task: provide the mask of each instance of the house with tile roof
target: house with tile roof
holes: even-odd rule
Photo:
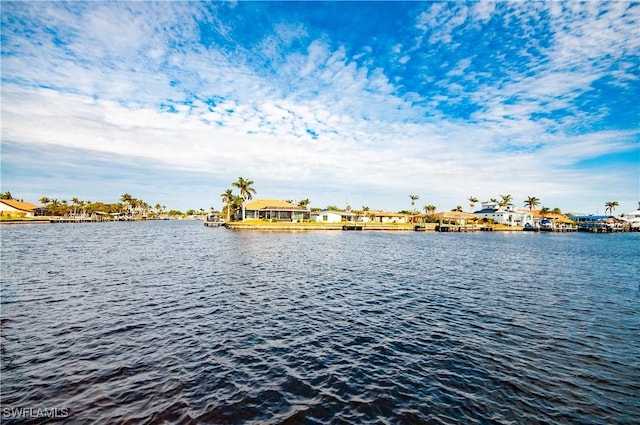
[[[293,221],[293,222],[306,221],[310,220],[310,211],[303,207],[297,206],[284,200],[266,199],[257,199],[249,201],[245,204],[245,219],[249,220],[253,219],[260,220]]]
[[[15,215],[22,214],[26,217],[31,217],[35,216],[40,209],[36,205],[26,202],[16,200],[12,199],[0,199],[0,213],[3,215]]]

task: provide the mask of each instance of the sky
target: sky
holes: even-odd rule
[[[291,2],[1,2],[1,191],[34,203],[42,197],[117,202],[124,193],[174,210],[222,208],[221,194],[239,177],[254,181],[255,198],[310,199],[310,207],[345,206],[395,211],[412,209],[410,195],[419,195],[415,208],[434,204],[440,211],[468,205],[469,196],[485,201],[507,193],[520,208],[529,195],[541,199],[540,207],[561,208],[563,212],[604,213],[605,202],[618,201],[616,213],[636,211],[640,197],[640,2]]]

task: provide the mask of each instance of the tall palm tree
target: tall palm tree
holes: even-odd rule
[[[606,207],[604,212],[609,211],[610,214],[613,214],[614,211],[617,206],[619,206],[619,203],[616,201],[609,201],[604,203]]]
[[[220,195],[227,211],[227,222],[231,221],[230,220],[230,216],[231,206],[234,201],[235,197],[233,193],[232,189],[227,189],[225,192]]]
[[[470,212],[473,212],[474,207],[477,202],[478,202],[478,198],[474,197],[475,196],[470,196],[468,199],[470,207]]]
[[[415,200],[416,202],[419,198],[419,196],[414,194],[409,195],[411,202],[412,210],[415,210],[414,205],[415,207]]]
[[[501,199],[502,198],[499,204],[501,207],[505,207],[512,201],[512,197],[509,193],[508,195],[500,195]]]
[[[533,196],[528,196],[526,200],[524,202],[524,206],[529,208],[529,210],[533,210],[534,208],[540,204],[540,200],[537,198]]]
[[[47,206],[51,201],[52,200],[45,196],[43,196],[43,197],[39,199],[39,201],[43,206]]]
[[[247,180],[241,177],[239,177],[237,182],[232,183],[232,186],[239,189],[240,198],[242,199],[242,219],[245,220],[245,201],[252,199],[252,194],[256,194],[256,190],[250,186],[254,184],[254,182],[250,180]]]

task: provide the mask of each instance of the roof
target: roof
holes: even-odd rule
[[[245,210],[299,210],[304,211],[307,209],[295,205],[290,203],[283,200],[265,199],[258,199],[249,201],[245,205]]]
[[[468,213],[457,211],[442,211],[444,212],[439,212],[431,215],[431,217],[446,219],[479,219],[476,215]]]
[[[603,220],[609,218],[614,218],[613,216],[607,215],[571,215],[573,216],[569,216],[574,220]]]
[[[317,212],[314,214],[332,213],[337,215],[348,216],[355,216],[359,215],[355,213],[350,211],[334,210],[324,209],[322,210]]]
[[[410,214],[399,213],[387,212],[373,211],[375,212],[371,212],[374,216],[379,217],[408,217],[409,215]]]
[[[13,208],[18,210],[25,211],[33,211],[39,208],[35,205],[27,202],[19,201],[12,199],[1,199],[0,202]]]
[[[557,214],[549,212],[544,213],[540,210],[532,210],[532,215],[533,213],[534,218],[539,218],[551,220],[562,223],[574,223],[571,219],[566,216],[562,214]]]

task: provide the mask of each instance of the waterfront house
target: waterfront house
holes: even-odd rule
[[[349,211],[328,210],[326,209],[321,211],[312,213],[311,216],[311,221],[329,223],[352,222],[356,222],[358,217],[356,213]]]
[[[410,215],[401,213],[383,212],[379,211],[369,212],[368,215],[372,222],[381,223],[408,223],[410,219]]]
[[[262,220],[291,221],[297,222],[302,221],[308,221],[310,218],[310,210],[290,203],[283,200],[265,199],[258,199],[249,201],[245,205],[245,220],[257,219]]]
[[[622,220],[610,215],[577,215],[569,217],[577,224],[577,228],[579,231],[602,232],[611,232],[622,231],[624,227]]]
[[[630,232],[631,231],[640,231],[640,209],[637,209],[639,210],[629,213],[623,214],[623,215],[622,219],[625,220],[628,224]]]
[[[3,215],[18,215],[26,217],[33,217],[37,215],[39,211],[43,210],[37,206],[28,202],[25,202],[12,199],[0,199],[0,213]]]
[[[488,202],[482,202],[482,209],[472,213],[481,219],[490,220],[497,224],[501,224],[509,226],[525,226],[527,223],[533,226],[533,212],[516,208],[513,204],[508,204],[505,206],[501,206],[495,202],[490,201]]]

